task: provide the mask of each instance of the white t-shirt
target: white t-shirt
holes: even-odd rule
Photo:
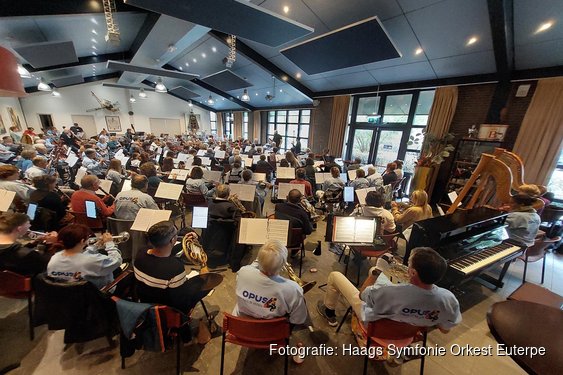
[[[454,295],[448,290],[434,285],[429,291],[411,284],[383,285],[376,284],[368,287],[361,293],[361,299],[366,302],[363,306],[363,321],[373,321],[385,318],[420,326],[433,326],[437,325],[445,329],[449,329],[460,323],[462,318],[459,307],[459,303]]]
[[[294,281],[278,276],[269,277],[265,275],[259,270],[257,261],[254,261],[251,265],[245,266],[238,271],[237,278],[236,292],[237,296],[237,304],[233,311],[233,315],[238,316],[248,316],[260,319],[271,319],[289,315],[289,321],[294,324],[300,324],[304,323],[308,315],[307,308],[303,295],[302,288]]]
[[[381,217],[384,230],[390,233],[394,233],[396,229],[394,218],[391,212],[382,207],[377,208],[372,206],[364,206],[360,208],[360,215],[368,217]]]

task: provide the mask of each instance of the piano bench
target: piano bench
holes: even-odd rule
[[[563,297],[547,289],[532,283],[525,282],[510,295],[507,299],[510,300],[525,301],[544,305],[552,307],[563,310]]]

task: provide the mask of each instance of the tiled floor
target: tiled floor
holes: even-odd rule
[[[20,301],[0,299],[0,368],[21,360],[21,366],[9,372],[10,375],[29,374],[60,374],[173,374],[175,367],[175,352],[159,353],[136,352],[133,357],[127,359],[127,369],[120,370],[119,348],[109,349],[104,338],[84,344],[80,355],[76,344],[64,350],[62,331],[51,332],[42,327],[36,328],[36,339],[31,343],[27,335],[26,304]],[[495,292],[475,282],[468,284],[465,295],[460,299],[463,312],[463,322],[446,335],[434,330],[430,333],[428,345],[450,346],[455,344],[477,346],[497,345],[487,327],[486,312],[493,303],[504,299],[520,285],[523,267],[521,261],[516,261],[510,268],[504,288]],[[449,354],[443,357],[429,357],[426,362],[425,370],[427,374],[519,374],[524,373],[509,357],[455,356]],[[314,334],[305,329],[292,334],[292,343],[301,342],[306,346],[316,346],[323,344],[340,347],[344,344],[355,344],[348,321],[338,334],[319,316],[314,307],[317,300],[323,298],[324,291],[316,287],[305,295],[315,330]],[[225,374],[246,374],[279,373],[283,372],[283,359],[276,355],[271,356],[266,351],[242,349],[237,346],[227,344]],[[182,351],[182,370],[186,373],[219,374],[221,347],[221,337],[217,336],[204,346],[193,343],[185,345]],[[326,282],[327,274],[333,270],[344,271],[344,265],[338,263],[338,256],[328,251],[324,241],[322,257],[315,257],[312,253],[317,240],[323,240],[325,224],[320,222],[318,230],[307,239],[307,253],[304,263],[303,280],[315,280],[320,284]],[[344,355],[331,357],[307,357],[302,365],[290,364],[290,374],[354,374],[361,373],[363,358]],[[231,311],[235,303],[234,289],[236,280],[232,272],[228,270],[221,273],[226,277],[214,294],[205,300],[208,307],[214,312]],[[547,258],[545,287],[563,295],[562,273],[563,269],[563,256],[550,253]],[[370,373],[385,374],[410,374],[417,373],[420,361],[412,361],[394,369],[382,363],[370,364]],[[528,281],[539,282],[541,266],[539,262],[530,265]],[[193,315],[195,328],[203,313],[199,307]],[[341,315],[346,311],[346,305],[342,302],[336,312]],[[362,274],[367,273],[368,265],[365,261]],[[308,272],[313,267],[318,268],[317,274]],[[256,253],[256,247],[252,254],[248,254],[248,262]],[[215,320],[220,323],[222,318],[221,313]],[[294,260],[294,269],[299,266]],[[355,269],[351,266],[352,276]]]

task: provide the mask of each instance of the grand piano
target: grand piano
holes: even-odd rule
[[[525,246],[509,240],[505,227],[506,213],[485,207],[481,207],[468,210],[457,210],[450,214],[416,222],[413,226],[403,263],[408,264],[408,259],[413,248],[424,246],[431,247],[446,259],[448,266],[447,274],[437,285],[451,289],[477,277],[499,288],[503,286],[503,279],[512,260],[521,255],[525,251]],[[503,263],[502,271],[497,279],[483,272],[496,267]]]

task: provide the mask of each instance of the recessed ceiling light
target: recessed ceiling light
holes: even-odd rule
[[[96,39],[92,38],[91,40],[92,42],[97,44],[98,43]]]
[[[466,44],[468,46],[474,44],[478,41],[478,38],[474,36],[470,38],[469,38]]]
[[[92,33],[96,35],[97,35],[97,31],[94,29],[92,29]]]
[[[283,9],[283,10],[286,15],[289,11],[289,6],[284,6]]]
[[[61,95],[59,91],[55,88],[54,89],[53,87],[51,96],[56,97],[60,97]]]
[[[301,78],[301,73],[298,72],[296,75],[296,78],[299,79]]]
[[[195,63],[197,63],[197,60],[198,59],[194,58],[191,60]]]
[[[98,48],[94,45],[92,45],[92,49],[96,50]]]
[[[189,67],[189,63],[187,61],[185,64],[186,67]]]
[[[545,31],[549,29],[553,26],[553,22],[549,21],[544,23],[539,26],[535,33],[540,33]]]
[[[415,51],[415,55],[421,55],[419,54],[423,53],[423,49],[419,47],[419,49],[418,47]]]
[[[258,92],[256,92],[255,95],[258,96]]]
[[[180,65],[179,70],[183,70],[183,66],[182,68]]]
[[[135,96],[134,98],[133,94],[131,94],[130,97],[129,101],[132,103],[135,103],[136,101]]]
[[[206,58],[206,54],[205,53],[201,53],[202,58]]]
[[[98,23],[96,19],[92,17],[91,20],[91,22],[97,25]]]
[[[189,100],[188,105],[189,107],[193,107],[193,104],[191,100]]]
[[[288,77],[284,75],[283,77],[282,75],[282,80],[284,81],[288,81]]]
[[[214,45],[212,48],[212,52],[217,52],[217,49]]]
[[[95,55],[96,57],[97,53],[93,51],[92,54],[93,55]]]
[[[144,90],[144,88],[141,88],[139,93],[138,96],[142,99],[146,99],[148,95],[147,94]]]
[[[51,87],[48,85],[44,79],[45,78],[41,78],[39,84],[38,83],[37,89],[41,91],[51,91]]]
[[[280,91],[280,93],[284,91],[282,89],[278,90]]]
[[[19,73],[20,77],[25,78],[30,78],[32,77],[28,70],[23,67],[22,65],[18,64],[17,68]]]

